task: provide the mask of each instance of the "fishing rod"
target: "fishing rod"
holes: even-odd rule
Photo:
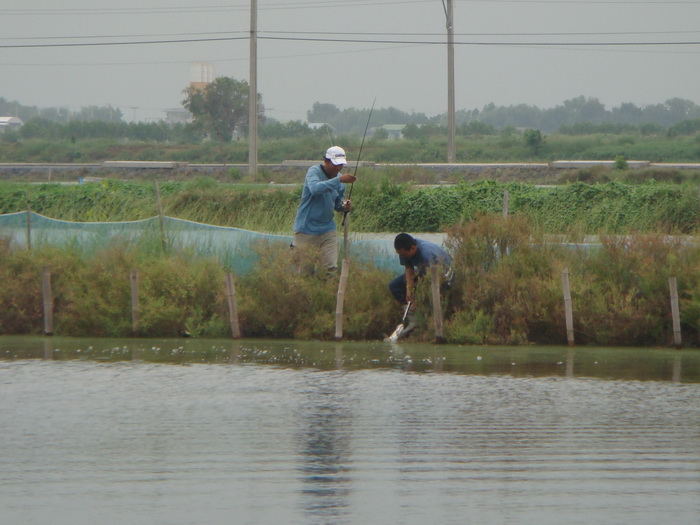
[[[374,107],[376,102],[376,98],[375,98],[372,105],[369,113],[368,118],[363,135],[359,151],[353,176],[357,177],[356,176],[359,165],[364,143],[368,129]],[[354,181],[350,185],[350,190],[346,199],[346,201],[350,201],[350,199],[354,185]],[[345,210],[343,218],[342,224],[344,226],[347,215],[349,212]]]

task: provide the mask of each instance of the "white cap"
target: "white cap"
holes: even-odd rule
[[[326,151],[325,158],[332,162],[335,165],[346,165],[347,163],[345,151],[340,147],[336,146],[332,146]]]

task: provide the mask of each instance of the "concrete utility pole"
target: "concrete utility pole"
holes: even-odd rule
[[[257,174],[258,126],[257,116],[258,112],[257,95],[257,0],[251,0],[250,25],[250,51],[249,66],[250,70],[249,89],[249,175],[254,176]]]
[[[448,163],[456,163],[455,142],[456,127],[455,118],[454,59],[453,4],[453,0],[443,0],[443,4],[446,16],[447,40],[447,57],[448,79],[448,142],[448,148],[447,159]]]

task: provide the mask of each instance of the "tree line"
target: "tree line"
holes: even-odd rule
[[[201,142],[205,138],[223,142],[247,136],[249,84],[245,81],[219,76],[203,90],[190,87],[183,90],[182,106],[193,116],[189,123],[169,124],[164,121],[148,123],[126,123],[119,108],[90,106],[73,111],[63,108],[41,108],[23,105],[0,97],[0,116],[17,116],[26,123],[17,133],[3,134],[3,141],[37,138],[52,139],[115,138],[193,143]],[[627,103],[608,109],[596,98],[578,96],[552,108],[544,108],[523,104],[497,107],[493,102],[480,109],[461,110],[456,113],[457,133],[461,135],[496,135],[509,130],[538,130],[542,133],[559,133],[573,135],[595,134],[690,135],[700,131],[700,106],[689,100],[673,98],[662,103],[643,106]],[[259,135],[263,139],[271,139],[323,135],[362,134],[369,117],[369,109],[349,108],[341,109],[330,103],[315,102],[307,114],[307,122],[297,121],[282,122],[266,116],[262,96],[258,94]],[[447,113],[433,116],[386,107],[372,110],[372,129],[381,137],[383,125],[401,125],[405,137],[418,139],[447,134]]]

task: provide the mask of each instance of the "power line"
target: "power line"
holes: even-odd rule
[[[627,35],[690,34],[700,33],[700,30],[681,30],[677,31],[634,31],[612,32],[542,32],[494,33],[490,32],[484,33],[454,33],[455,36],[604,36]],[[268,30],[260,33],[291,34],[308,34],[355,35],[371,35],[394,36],[444,36],[444,32],[435,33],[403,32],[354,32],[332,31],[280,31]]]
[[[222,35],[243,34],[248,35],[249,31],[222,31],[220,32],[189,32],[145,34],[98,35],[85,35],[63,36],[50,36],[28,37],[0,38],[0,41],[5,40],[19,41],[28,40],[56,40],[79,39],[119,38],[144,38],[185,36],[202,35]]]
[[[637,46],[696,45],[700,44],[700,41],[680,41],[634,42],[488,42],[475,41],[471,42],[454,42],[455,45],[494,46],[575,46],[579,47],[596,46]],[[444,45],[445,41],[418,41],[396,40],[368,40],[348,39],[280,37],[258,36],[258,39],[296,41],[329,42],[354,43],[408,44],[433,45]]]
[[[700,30],[677,30],[675,31],[632,31],[610,32],[530,32],[504,33],[500,32],[470,33],[455,33],[455,36],[466,37],[482,37],[486,36],[501,37],[511,37],[534,36],[542,37],[551,36],[615,36],[650,35],[699,34]],[[7,40],[13,41],[52,40],[72,40],[118,38],[132,38],[190,36],[200,35],[204,36],[227,35],[248,35],[249,31],[221,31],[217,32],[201,32],[141,34],[88,35],[60,36],[19,37],[13,38],[4,38],[0,37],[0,41]],[[290,35],[333,35],[370,36],[413,36],[418,37],[434,36],[441,37],[444,33],[427,32],[354,32],[332,31],[281,31],[269,30],[257,32],[261,34]]]
[[[127,42],[89,42],[67,43],[39,44],[28,44],[6,45],[0,44],[0,48],[5,49],[28,48],[51,48],[74,47],[118,46],[131,45],[144,45],[167,44],[192,43],[203,42],[214,42],[240,40],[247,40],[249,36],[240,36],[238,37],[194,38],[186,39],[160,40],[129,41]]]
[[[239,11],[247,11],[250,7],[249,3],[244,2],[238,5],[217,5],[190,7],[175,7],[109,8],[75,9],[0,9],[0,15],[34,16],[39,15],[102,15],[137,14],[167,14]],[[356,0],[334,1],[325,0],[317,1],[307,1],[297,2],[269,3],[258,7],[258,11],[287,9],[288,10],[328,8],[372,6],[409,4],[432,4],[435,0],[396,0],[378,1],[370,0],[360,1]],[[480,1],[491,1],[489,0],[476,0]]]
[[[144,14],[165,14],[198,13],[239,11],[248,11],[250,7],[249,3],[245,2],[238,5],[217,5],[190,7],[178,7],[174,6],[161,8],[155,7],[127,8],[57,9],[0,9],[0,15],[20,15],[24,16],[47,15],[51,16],[60,15],[99,15]],[[322,0],[317,2],[311,1],[276,3],[263,5],[258,7],[258,11],[270,10],[291,9],[295,10],[307,8],[313,9],[324,8],[352,7],[386,5],[432,3],[434,0],[410,0],[388,1],[379,2],[370,0],[362,1],[354,0],[336,1]]]
[[[142,14],[176,14],[245,11],[249,10],[249,5],[245,2],[238,5],[215,5],[191,7],[179,7],[175,6],[163,7],[117,8],[59,9],[0,9],[0,15],[11,16],[46,16],[105,15],[110,16],[119,15]],[[471,3],[490,3],[564,5],[574,5],[578,4],[591,5],[628,5],[632,6],[647,5],[700,5],[700,0],[464,0]],[[308,9],[350,7],[430,3],[434,0],[404,0],[379,2],[370,0],[360,2],[356,0],[334,1],[322,0],[317,2],[311,1],[271,4],[259,6],[259,10],[302,9]]]
[[[115,41],[109,42],[40,43],[32,44],[0,44],[0,49],[52,48],[110,46],[141,45],[217,42],[240,40],[247,40],[249,36],[233,36],[229,37],[194,38],[161,40],[148,40],[119,42]],[[533,42],[523,41],[519,42],[485,41],[455,41],[454,45],[467,46],[535,46],[539,47],[556,46],[568,47],[573,46],[580,47],[603,46],[692,46],[700,44],[700,41],[642,41],[620,42]],[[342,38],[323,38],[270,36],[258,35],[258,39],[269,40],[309,42],[353,43],[372,44],[417,45],[445,45],[444,40],[385,40]]]
[[[186,60],[123,62],[59,62],[53,61],[49,63],[18,63],[0,62],[3,67],[77,67],[98,66],[102,67],[125,66],[144,66],[191,63],[194,59]],[[342,51],[336,50],[319,52],[260,56],[258,60],[275,60],[306,57],[351,54],[359,51],[349,50]],[[699,51],[686,51],[674,50],[656,51],[648,49],[642,50],[636,50],[628,48],[606,49],[602,47],[592,49],[588,47],[587,52],[601,52],[659,54],[690,54],[695,55]],[[230,62],[242,62],[247,61],[248,57],[235,58],[211,58],[206,61],[219,63]],[[384,51],[396,48],[396,46],[386,47],[364,48],[361,53]],[[553,45],[546,50],[565,51],[585,51],[574,47],[559,47]],[[514,45],[513,47],[528,49],[528,45]],[[405,45],[403,49],[417,46]]]

